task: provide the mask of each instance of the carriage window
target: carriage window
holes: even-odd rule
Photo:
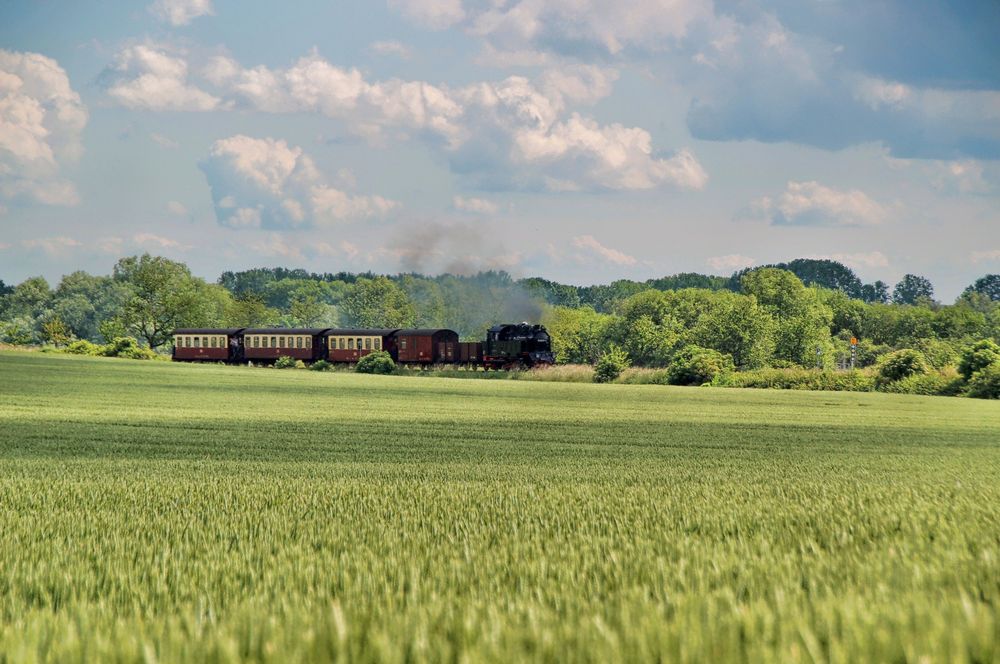
[[[367,350],[371,350],[371,338],[365,338],[364,341],[365,349]]]
[[[277,348],[277,337],[272,336],[271,338],[270,336],[270,344],[272,348]]]
[[[310,336],[305,338],[305,348],[310,349],[312,348],[312,337]]]
[[[357,338],[356,343],[357,344],[356,347],[359,351],[360,350],[362,349],[362,345],[363,343],[361,338]]]
[[[349,338],[348,341],[348,349],[352,349],[353,350],[355,348],[354,343],[354,338]]]
[[[213,336],[209,338],[210,346],[213,348],[217,347],[217,338]]]
[[[379,338],[375,338],[373,342],[373,346],[375,350],[380,350],[381,348],[381,339]]]
[[[278,340],[279,342],[277,347],[282,348],[286,347],[285,337],[279,337]]]
[[[299,349],[303,348],[303,338],[301,337],[296,337],[296,348],[300,348]]]
[[[258,337],[253,337],[252,346],[253,347],[259,347],[260,343],[260,338]]]
[[[407,338],[403,337],[400,340],[400,349],[402,350],[406,350],[407,348]]]
[[[346,343],[345,338],[341,337],[339,339],[339,349],[344,350],[346,346]]]
[[[192,338],[190,337],[184,337],[184,343],[185,347],[191,347],[192,345]]]

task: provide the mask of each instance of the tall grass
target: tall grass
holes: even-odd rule
[[[508,380],[466,381],[167,364],[25,353],[0,353],[0,660],[11,662],[367,661],[988,662],[1000,660],[1000,449],[1000,411],[996,402],[858,393],[656,388]]]

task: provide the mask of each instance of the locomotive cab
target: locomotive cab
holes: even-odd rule
[[[483,350],[483,363],[486,368],[499,369],[519,366],[530,367],[554,364],[555,358],[551,348],[551,339],[543,325],[530,325],[525,322],[518,324],[504,324],[489,328]]]

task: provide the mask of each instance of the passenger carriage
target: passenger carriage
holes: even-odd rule
[[[313,362],[324,358],[323,338],[328,328],[293,329],[283,328],[258,328],[254,329],[246,329],[243,334],[244,342],[244,356],[247,361],[274,362],[280,357],[289,357],[306,362]]]
[[[237,362],[242,359],[243,349],[243,328],[184,328],[173,331],[173,337],[174,345],[172,359],[179,361],[196,361]]]
[[[324,341],[327,358],[330,362],[355,363],[362,357],[376,351],[386,351],[396,360],[396,341],[394,337],[397,329],[333,329],[325,330]]]

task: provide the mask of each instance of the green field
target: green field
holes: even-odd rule
[[[801,661],[1000,662],[1000,404],[986,401],[864,393],[785,392],[402,377],[197,366],[5,352],[0,365],[0,661],[322,661],[334,659],[391,661]]]

